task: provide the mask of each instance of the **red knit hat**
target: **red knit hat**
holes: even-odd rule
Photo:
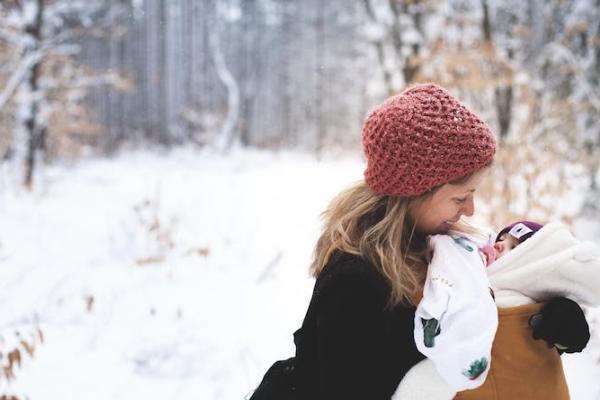
[[[364,173],[367,184],[379,193],[394,196],[417,196],[439,185],[447,183],[475,171],[489,163],[495,154],[496,141],[487,124],[469,110],[443,88],[433,84],[418,84],[397,95],[389,98],[371,112],[365,120],[362,134],[364,151],[368,164]]]

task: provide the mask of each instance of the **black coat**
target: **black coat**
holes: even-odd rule
[[[389,400],[407,371],[425,357],[415,347],[413,330],[415,308],[400,305],[390,310],[385,307],[390,294],[390,286],[378,270],[364,259],[360,257],[336,251],[317,279],[310,304],[301,328],[293,334],[296,347],[295,365],[297,388],[301,398],[311,399],[346,400],[360,399],[377,400]]]

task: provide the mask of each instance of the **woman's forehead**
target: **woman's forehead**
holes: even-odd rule
[[[459,195],[464,194],[464,195],[475,192],[476,189],[472,187],[473,185],[468,182],[458,185],[449,183],[442,186],[438,192],[440,192],[444,195]]]
[[[449,183],[443,186],[449,186],[453,191],[466,194],[475,192],[479,187],[487,175],[487,169],[485,170],[479,171],[475,173],[466,181],[462,183],[458,184]]]
[[[486,175],[486,171],[482,170],[475,173],[466,181],[462,183],[447,183],[439,187],[434,194],[434,198],[438,199],[448,198],[446,197],[465,195],[474,194],[481,184]]]

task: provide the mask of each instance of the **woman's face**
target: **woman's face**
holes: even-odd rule
[[[471,176],[465,183],[459,184],[446,184],[442,186],[431,196],[421,203],[409,208],[409,212],[411,216],[416,222],[416,229],[423,234],[431,234],[446,233],[454,223],[458,222],[462,215],[472,216],[474,212],[474,194],[488,173],[489,168],[484,168]]]

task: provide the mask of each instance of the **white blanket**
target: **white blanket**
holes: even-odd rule
[[[429,264],[423,292],[423,297],[416,310],[414,322],[414,338],[418,350],[429,359],[433,361],[442,377],[457,391],[475,388],[483,384],[489,371],[492,345],[496,332],[498,323],[497,308],[490,291],[490,284],[484,263],[479,251],[479,245],[461,235],[435,235],[429,237],[429,244],[433,250],[433,257]]]

